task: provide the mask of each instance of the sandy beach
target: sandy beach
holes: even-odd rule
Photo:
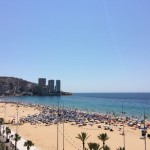
[[[72,123],[65,123],[64,126],[64,132],[65,130],[64,137],[64,149],[67,150],[82,150],[82,143],[79,139],[75,138],[76,136],[82,132],[86,132],[90,136],[86,142],[86,148],[88,148],[87,143],[91,142],[95,142],[100,144],[100,146],[102,146],[102,142],[97,138],[98,135],[102,133],[107,133],[109,137],[109,138],[106,142],[106,143],[111,149],[112,150],[117,150],[115,149],[119,147],[123,147],[123,135],[119,134],[123,131],[119,131],[119,125],[117,126],[111,126],[113,127],[113,131],[108,130],[104,130],[104,123],[101,123],[101,128],[96,127],[99,125],[95,124],[92,126],[88,125],[80,127],[76,125],[72,125]],[[57,148],[57,124],[53,124],[49,126],[45,126],[45,124],[38,124],[32,125],[29,123],[25,123],[23,124],[18,126],[18,134],[22,137],[27,140],[31,140],[34,143],[36,147],[42,150],[56,150]],[[125,137],[126,149],[129,150],[140,150],[144,149],[144,140],[140,139],[141,135],[141,130],[125,125]],[[7,121],[5,122],[10,122],[14,119],[17,120],[17,109],[16,104],[4,103],[0,103],[0,117],[2,117]],[[18,110],[18,118],[29,115],[40,113],[40,110],[34,107],[19,105]],[[61,123],[59,124],[58,145],[59,145],[58,149],[61,150],[63,149],[63,124]],[[10,130],[16,131],[16,125],[12,124],[6,124],[12,129]],[[149,149],[150,147],[150,139],[146,138],[147,144],[147,149]],[[150,129],[147,129],[148,133],[150,133]]]

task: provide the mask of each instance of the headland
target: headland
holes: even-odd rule
[[[19,78],[11,77],[0,76],[0,96],[25,96],[27,95],[32,96],[36,95],[37,96],[59,96],[68,95],[72,95],[72,93],[70,92],[65,92],[61,90],[61,80],[56,80],[56,86],[55,84],[55,80],[48,80],[48,84],[46,84],[46,78],[40,78],[38,79],[38,83],[34,83],[29,81],[24,80]]]

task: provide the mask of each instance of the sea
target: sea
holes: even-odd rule
[[[122,112],[127,116],[131,117],[132,116],[140,117],[144,116],[144,111],[149,121],[150,119],[150,93],[73,93],[72,95],[68,96],[26,96],[12,97],[14,96],[0,98],[3,100],[10,101],[17,101],[26,103],[39,104],[46,105],[54,107],[63,107],[63,106],[68,109],[77,109],[91,113],[94,112],[103,113],[101,114],[111,113],[115,112],[117,114],[121,114]]]

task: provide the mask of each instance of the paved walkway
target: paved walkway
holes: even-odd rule
[[[20,150],[27,150],[27,147],[24,146],[24,143],[27,141],[25,139],[21,137],[21,138],[17,143],[17,148]],[[15,133],[15,132],[11,130],[11,135],[13,135],[13,138],[10,138],[10,142],[12,142],[15,146],[15,141],[13,140]],[[32,150],[41,150],[39,149],[34,146],[33,146],[29,149]],[[3,127],[5,131],[6,127],[4,124],[1,128],[1,132],[3,135],[2,131],[3,133]],[[4,135],[6,138],[6,133]]]

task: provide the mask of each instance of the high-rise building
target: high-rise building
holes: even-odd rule
[[[39,78],[38,81],[38,85],[41,87],[46,87],[46,78]]]
[[[59,92],[60,94],[61,88],[61,81],[60,80],[56,80],[56,92]]]
[[[49,80],[48,83],[48,88],[50,93],[54,92],[54,80]]]
[[[47,96],[48,94],[48,88],[46,87],[42,87],[41,89],[41,93],[39,93],[43,96]]]

